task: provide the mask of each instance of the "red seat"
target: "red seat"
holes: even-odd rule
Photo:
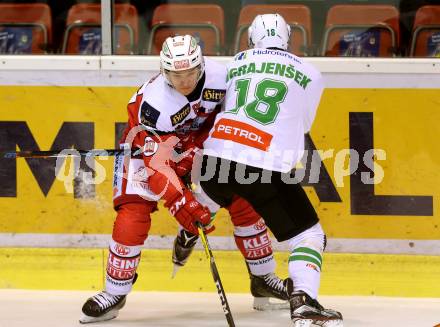
[[[100,4],[88,3],[79,3],[71,7],[68,12],[62,52],[68,54],[101,54],[101,8]],[[114,19],[116,39],[115,54],[133,54],[135,44],[137,44],[138,36],[138,14],[136,9],[133,5],[127,4],[114,4],[115,10]]]
[[[285,4],[274,5],[258,4],[254,4],[250,5],[246,5],[241,9],[237,25],[235,38],[234,53],[248,49],[248,35],[247,30],[254,19],[256,15],[276,13],[280,14],[292,28],[292,34],[290,48],[293,53],[297,55],[306,55],[308,46],[311,44],[311,16],[309,8],[303,5]]]
[[[322,56],[328,56],[385,57],[393,56],[399,44],[399,12],[394,6],[386,5],[336,5],[331,7],[327,14],[326,24],[322,48]]]
[[[149,43],[147,47],[147,53],[156,55],[159,54],[163,43],[166,38],[170,36],[190,34],[198,40],[204,55],[218,55],[223,53],[222,49],[224,42],[224,14],[223,10],[220,6],[213,4],[163,4],[156,7],[153,13]]]
[[[23,4],[12,4],[0,4],[0,53],[19,54],[42,54],[46,53],[47,44],[51,42],[52,36],[52,27],[51,8],[46,4],[41,3]]]
[[[417,57],[440,57],[440,5],[430,5],[422,7],[417,10],[414,22],[413,29],[412,44],[411,42],[410,56]]]

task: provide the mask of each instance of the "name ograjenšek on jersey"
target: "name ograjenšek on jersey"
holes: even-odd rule
[[[227,82],[232,78],[242,76],[253,73],[257,73],[272,74],[292,79],[300,86],[305,90],[307,86],[312,80],[306,75],[299,70],[298,70],[291,64],[287,65],[268,61],[269,62],[262,62],[257,64],[253,62],[234,68],[229,69],[227,75]],[[275,50],[265,50],[271,52],[271,54],[288,55],[288,53],[283,52]],[[253,50],[258,53],[263,51],[261,50]]]

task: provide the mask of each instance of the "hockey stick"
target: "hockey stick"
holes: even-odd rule
[[[208,240],[200,223],[197,223],[197,227],[199,232],[200,237],[202,241],[206,255],[210,262],[210,266],[213,278],[217,288],[218,295],[219,295],[222,306],[226,319],[228,323],[229,327],[235,327],[235,324],[233,318],[226,296],[216,265]]]
[[[119,149],[102,149],[104,150],[96,149],[87,150],[67,149],[62,150],[35,151],[4,151],[0,152],[0,158],[12,159],[21,158],[52,158],[74,156],[72,157],[85,156],[113,156],[119,154],[123,154],[125,150],[127,153],[135,156],[141,153],[140,149],[129,150]]]

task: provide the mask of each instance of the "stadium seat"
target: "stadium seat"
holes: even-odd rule
[[[159,54],[164,41],[168,36],[189,34],[198,39],[204,55],[218,55],[223,54],[222,48],[224,43],[224,14],[223,10],[219,5],[211,4],[163,4],[156,7],[153,13],[150,36],[147,48],[147,53],[155,55]]]
[[[64,37],[62,52],[66,54],[79,54],[88,55],[101,54],[101,8],[100,4],[90,3],[79,3],[72,6],[68,12]],[[114,24],[115,28],[115,43],[113,53],[122,55],[133,54],[135,45],[138,38],[138,14],[136,9],[133,5],[127,4],[115,4]]]
[[[287,4],[268,5],[264,4],[252,4],[245,6],[241,9],[237,25],[234,48],[234,53],[244,50],[248,47],[248,35],[247,30],[256,15],[263,14],[277,13],[281,14],[288,24],[291,25],[292,35],[290,47],[291,50],[294,54],[303,56],[307,54],[307,49],[311,42],[311,16],[309,8],[303,5]]]
[[[51,9],[47,4],[41,3],[17,4],[12,3],[8,4],[0,4],[0,53],[7,54],[42,54],[46,53],[47,45],[51,42],[52,34],[52,26]]]
[[[417,57],[440,57],[440,5],[428,5],[422,7],[417,10],[413,27],[413,33],[410,51],[410,56]]]
[[[393,56],[399,44],[399,13],[396,7],[388,5],[335,5],[328,10],[325,29],[322,46],[322,56],[343,56],[366,57],[386,57]]]

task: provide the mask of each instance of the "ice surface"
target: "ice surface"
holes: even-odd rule
[[[114,320],[86,325],[92,327],[106,326],[135,327],[139,326],[172,327],[227,326],[217,293],[182,293],[160,292],[134,292],[129,295],[126,306],[120,311],[119,317]],[[319,301],[325,306],[341,311],[345,317],[344,326],[363,327],[379,327],[386,326],[431,327],[440,322],[440,299],[375,297],[321,296]],[[41,291],[19,290],[0,290],[0,327],[63,327],[80,326],[78,320],[81,314],[81,306],[88,297],[94,295],[94,291]],[[252,297],[247,294],[235,294],[231,293],[227,295],[234,319],[237,327],[290,326],[289,311],[256,312],[252,308]]]

